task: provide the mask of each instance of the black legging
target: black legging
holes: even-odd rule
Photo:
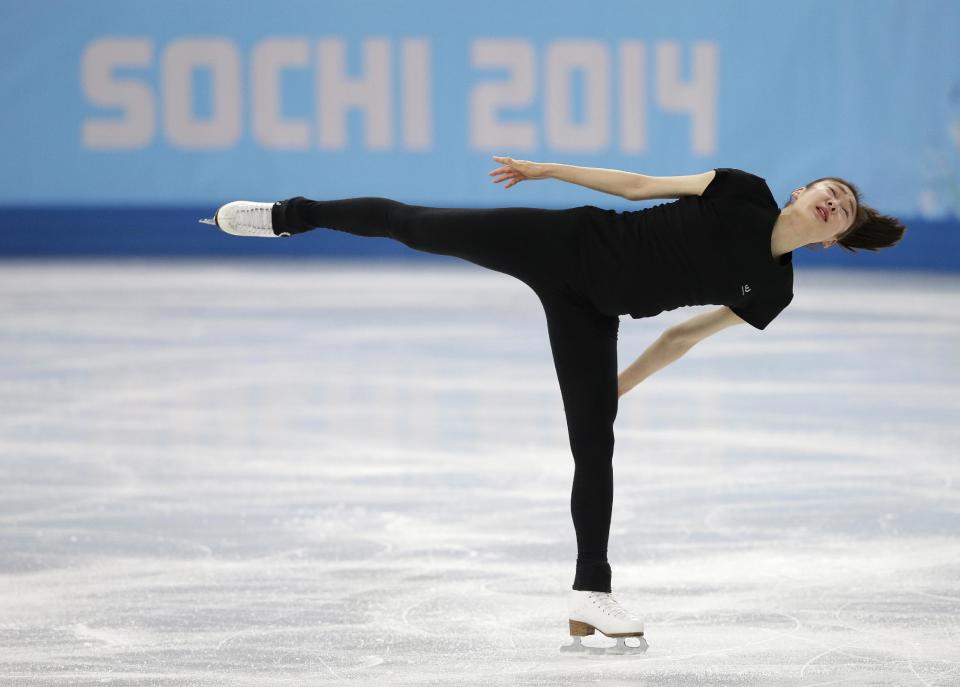
[[[358,235],[393,238],[416,250],[457,257],[522,280],[538,295],[544,308],[553,358],[560,386],[575,469],[570,507],[577,536],[578,558],[573,589],[610,592],[611,577],[607,551],[613,495],[614,422],[617,411],[617,341],[619,318],[599,312],[584,295],[580,264],[579,239],[585,228],[585,213],[597,209],[590,206],[560,210],[524,208],[452,209],[413,206],[383,198],[359,198],[316,202],[299,196],[273,205],[274,232],[300,233],[319,226]]]

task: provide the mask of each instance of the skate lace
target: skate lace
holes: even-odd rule
[[[633,620],[637,619],[633,615],[621,607],[617,601],[613,598],[611,594],[597,592],[590,595],[595,604],[599,606],[604,613],[616,617]]]
[[[252,206],[239,209],[238,213],[240,221],[244,224],[255,227],[264,227],[270,218],[271,207]]]

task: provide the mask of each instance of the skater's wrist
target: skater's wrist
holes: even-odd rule
[[[541,167],[543,171],[545,178],[559,179],[559,169],[562,165],[555,163],[551,163],[538,163]]]
[[[547,162],[549,163],[540,163],[545,172],[546,177],[570,183],[578,183],[574,180],[575,170],[580,168],[568,164]]]

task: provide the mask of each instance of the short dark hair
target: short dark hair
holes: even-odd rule
[[[835,181],[848,187],[853,194],[856,202],[855,216],[851,227],[837,238],[838,245],[850,252],[865,250],[875,251],[893,246],[901,240],[907,228],[898,218],[882,214],[873,208],[862,203],[860,190],[851,182],[839,177],[823,177],[805,184],[807,188],[822,181]]]

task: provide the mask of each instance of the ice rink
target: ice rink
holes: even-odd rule
[[[0,385],[0,685],[602,685],[606,686],[959,685],[960,666],[960,276],[897,272],[851,272],[797,268],[794,303],[763,333],[744,325],[720,332],[622,398],[616,425],[616,492],[610,547],[616,597],[645,618],[650,649],[644,656],[567,657],[566,595],[573,578],[575,546],[568,505],[573,466],[542,313],[535,295],[519,281],[460,262],[155,262],[0,263]],[[620,321],[620,370],[666,328],[702,310],[687,308],[649,319]]]

